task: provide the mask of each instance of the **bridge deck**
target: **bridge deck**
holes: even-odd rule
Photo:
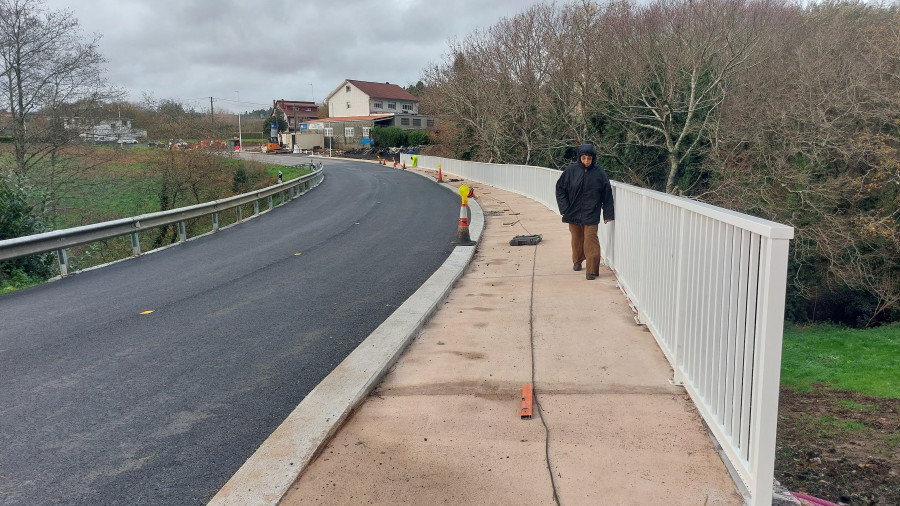
[[[601,266],[601,276],[593,282],[571,269],[568,230],[557,215],[525,197],[475,183],[475,193],[485,213],[485,230],[474,260],[449,297],[371,397],[366,400],[289,491],[282,504],[358,504],[362,503],[425,504],[553,504],[553,491],[545,457],[545,432],[536,408],[533,420],[519,418],[521,385],[532,382],[532,320],[534,349],[534,384],[549,431],[549,455],[561,504],[740,504],[744,503],[684,389],[668,384],[673,373],[649,332],[636,324],[611,272]],[[521,234],[543,234],[543,243],[535,246],[509,246],[509,239]]]

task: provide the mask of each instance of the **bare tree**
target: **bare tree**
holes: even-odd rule
[[[104,89],[101,73],[104,60],[97,49],[98,35],[85,39],[80,32],[78,22],[69,11],[46,11],[41,0],[0,0],[0,91],[13,119],[13,139],[15,158],[14,170],[23,175],[59,146],[54,141],[61,140],[58,123],[50,113],[62,104],[69,104],[99,96]]]
[[[889,309],[900,307],[900,153],[900,99],[896,85],[900,61],[900,18],[897,11],[851,2],[785,8],[768,12],[772,22],[757,66],[739,76],[715,123],[708,165],[716,180],[701,197],[709,202],[791,224],[797,231],[792,245],[791,290],[806,299],[813,309],[822,296],[848,300],[847,292],[857,291],[870,295],[871,305],[857,323],[871,325]]]
[[[660,148],[665,152],[668,163],[665,190],[670,193],[684,191],[678,180],[685,161],[705,139],[715,111],[726,98],[730,78],[748,65],[749,58],[759,42],[760,24],[766,19],[755,14],[766,9],[767,1],[751,2],[744,0],[706,0],[700,1],[658,0],[643,8],[634,8],[625,3],[617,14],[618,22],[608,28],[615,30],[610,50],[605,51],[600,65],[607,71],[601,100],[594,105],[630,130],[632,141],[643,146]]]

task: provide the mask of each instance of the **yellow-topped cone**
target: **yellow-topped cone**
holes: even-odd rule
[[[459,219],[457,240],[451,243],[452,245],[467,246],[475,245],[477,242],[472,241],[469,234],[468,225],[468,215],[467,202],[470,190],[466,185],[462,185],[459,189],[459,193],[462,199]]]

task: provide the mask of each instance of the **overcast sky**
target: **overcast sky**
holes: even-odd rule
[[[157,99],[175,99],[199,110],[209,109],[209,96],[215,97],[216,109],[250,110],[271,106],[273,99],[321,101],[345,79],[394,83],[404,87],[419,80],[426,65],[439,62],[453,40],[460,40],[478,28],[488,28],[504,17],[511,17],[540,0],[342,0],[338,1],[282,0],[44,0],[48,10],[72,10],[86,36],[95,33],[102,35],[99,48],[105,57],[108,81],[125,89],[131,101],[139,102],[145,93]]]

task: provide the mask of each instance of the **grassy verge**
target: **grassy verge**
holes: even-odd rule
[[[792,327],[785,330],[776,454],[776,478],[790,489],[844,504],[900,504],[900,481],[896,478],[900,465],[900,355],[900,324],[872,329],[856,330],[832,326]]]
[[[857,330],[831,326],[818,326],[806,328],[791,327],[785,330],[784,339],[781,382],[783,386],[799,392],[809,392],[815,385],[823,385],[836,390],[848,390],[875,397],[900,399],[900,323],[877,328]]]
[[[53,228],[62,229],[130,217],[160,211],[161,195],[165,195],[168,209],[192,205],[263,188],[277,183],[278,172],[282,170],[285,182],[307,174],[308,170],[261,163],[194,151],[178,152],[136,146],[125,149],[102,146],[86,147],[66,161],[71,163],[72,171],[55,173],[65,175],[65,181],[58,176]],[[74,271],[132,255],[129,237],[120,237],[69,248],[70,270]],[[173,225],[140,232],[141,249],[145,251],[177,241],[177,235]],[[0,277],[0,293],[24,288],[43,281],[23,275]],[[211,230],[211,219],[207,217],[185,222],[186,232],[189,238]],[[29,174],[30,178],[39,183],[55,179],[49,167],[35,166]],[[227,210],[219,215],[219,226],[226,226],[237,220],[236,210]],[[239,169],[244,171],[243,181],[238,185],[234,179]],[[245,218],[253,212],[253,205],[243,208]],[[0,150],[0,159],[11,157],[9,153]],[[275,205],[281,205],[281,196],[275,194]]]

